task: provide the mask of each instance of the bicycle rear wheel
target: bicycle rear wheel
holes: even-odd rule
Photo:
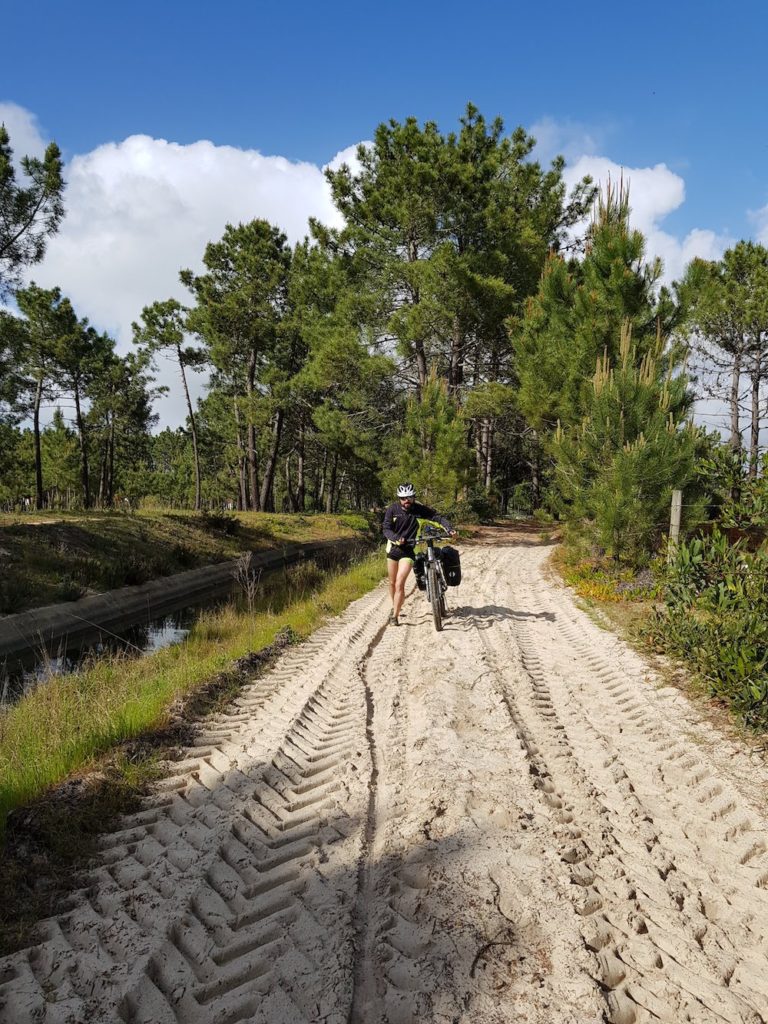
[[[434,625],[437,632],[443,629],[442,622],[443,597],[440,586],[437,570],[434,564],[429,564],[427,568],[427,584],[428,596],[432,609]]]

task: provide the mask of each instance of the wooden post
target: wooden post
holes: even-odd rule
[[[673,557],[678,544],[679,538],[681,518],[682,500],[682,491],[677,489],[672,491],[670,526],[668,544],[668,559],[670,562]]]

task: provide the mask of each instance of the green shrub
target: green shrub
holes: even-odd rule
[[[33,589],[31,583],[22,579],[9,578],[4,579],[0,578],[0,614],[14,614],[25,608]]]
[[[204,529],[210,532],[215,532],[222,533],[228,536],[233,536],[237,534],[240,528],[240,521],[234,513],[206,511],[200,512],[200,522]]]
[[[664,574],[665,607],[654,614],[647,630],[647,637],[659,649],[686,660],[696,668],[713,696],[726,702],[748,726],[768,728],[768,554],[762,549],[754,553],[747,551],[740,542],[729,543],[728,538],[716,530],[711,536],[692,539],[679,545]]]

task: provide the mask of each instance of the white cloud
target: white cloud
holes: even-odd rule
[[[544,164],[549,164],[556,155],[562,155],[569,162],[587,154],[593,154],[602,146],[605,133],[604,129],[571,120],[556,120],[550,117],[543,117],[530,126],[527,132],[537,140],[533,152],[533,158]]]
[[[646,235],[647,245],[646,255],[650,258],[658,256],[663,260],[663,278],[667,283],[681,276],[688,262],[695,257],[716,260],[733,241],[729,236],[716,233],[710,229],[694,228],[681,238],[664,230],[661,224],[667,216],[682,205],[685,199],[685,183],[682,177],[672,171],[662,162],[652,167],[634,168],[623,166],[605,157],[584,155],[568,166],[565,172],[566,183],[570,189],[586,174],[604,188],[609,180],[615,184],[622,180],[629,186],[632,225]]]
[[[749,218],[755,225],[755,240],[761,244],[768,246],[768,204],[755,211],[749,211]]]
[[[0,102],[0,123],[4,124],[10,136],[10,142],[14,155],[14,163],[18,164],[21,157],[26,156],[41,158],[44,154],[47,142],[44,138],[35,115],[19,105],[8,102]]]
[[[360,145],[366,148],[372,148],[373,143],[367,140],[360,143],[354,144],[340,151],[326,164],[324,169],[335,171],[339,170],[344,163],[348,165],[353,174],[359,174],[362,168],[357,152]]]
[[[123,352],[130,346],[131,324],[152,301],[173,296],[183,301],[190,299],[177,277],[182,266],[199,271],[205,244],[220,238],[227,223],[246,222],[261,216],[278,225],[293,243],[308,232],[308,219],[311,215],[330,225],[341,224],[320,166],[202,141],[185,146],[145,136],[131,136],[122,142],[103,145],[87,154],[74,157],[65,169],[67,212],[59,234],[50,241],[44,263],[32,269],[29,276],[45,287],[59,286],[72,301],[79,314],[116,337]],[[164,368],[161,381],[172,386],[171,394],[158,405],[162,423],[183,423],[185,412],[171,368]],[[331,166],[354,157],[354,146],[331,161]],[[202,391],[202,379],[197,377],[197,392]]]

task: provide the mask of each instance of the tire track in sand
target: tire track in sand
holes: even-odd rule
[[[668,1022],[754,1024],[768,1020],[768,987],[762,967],[768,948],[768,865],[764,817],[679,726],[679,700],[647,686],[645,665],[619,641],[598,630],[540,575],[545,548],[470,549],[465,556],[467,575],[443,634],[433,632],[428,605],[415,593],[406,604],[406,626],[382,631],[387,602],[383,589],[368,595],[248,688],[230,710],[209,721],[144,808],[104,841],[102,858],[66,913],[43,923],[40,943],[0,962],[0,1022],[34,1024],[295,1024],[410,1024],[415,1020],[481,1024],[575,1024]]]
[[[755,906],[754,887],[762,872],[745,875],[743,866],[762,852],[759,840],[729,852],[726,834],[737,836],[746,815],[743,804],[733,792],[722,799],[726,787],[697,759],[643,695],[642,664],[633,664],[634,679],[617,669],[616,660],[627,648],[597,629],[562,596],[554,596],[539,576],[540,553],[522,552],[509,560],[506,573],[514,600],[528,612],[512,629],[530,685],[516,696],[529,732],[533,758],[545,749],[545,766],[537,765],[546,798],[577,827],[575,845],[563,847],[563,860],[571,865],[573,883],[581,890],[574,903],[585,918],[583,937],[596,954],[596,978],[606,992],[610,1020],[622,1024],[633,1021],[758,1022],[766,1018],[766,988],[753,951],[765,947],[766,915]],[[698,800],[679,799],[680,779],[692,789],[704,784]],[[741,824],[711,834],[713,824],[725,814]],[[720,871],[701,870],[717,862]],[[678,763],[674,775],[667,766]]]
[[[413,1020],[469,1022],[476,1024],[519,1021],[588,1024],[602,1020],[599,995],[586,970],[588,963],[573,915],[548,862],[541,862],[542,831],[531,823],[537,798],[522,751],[498,696],[482,637],[496,628],[499,616],[482,582],[494,574],[498,552],[471,550],[466,556],[468,586],[462,588],[463,604],[448,617],[443,634],[434,633],[428,605],[415,593],[406,606],[406,625],[387,633],[368,664],[369,683],[375,694],[380,768],[375,836],[369,861],[368,928],[360,971],[367,983],[357,991],[351,1024],[412,1024]]]

